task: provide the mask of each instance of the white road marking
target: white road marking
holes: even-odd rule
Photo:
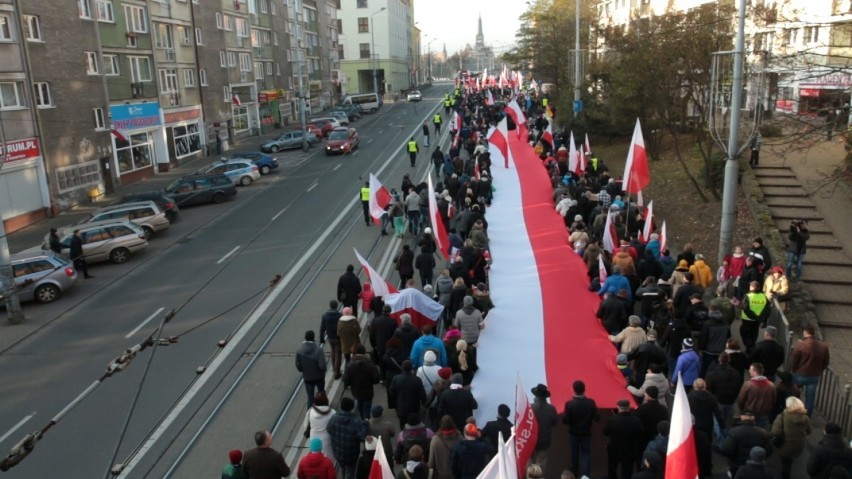
[[[372,138],[368,139],[367,142],[368,144],[372,142],[374,139]]]
[[[272,217],[271,221],[275,221],[276,220],[285,212],[289,209],[289,205],[288,205],[277,213],[276,215]]]
[[[36,412],[32,412],[31,414],[25,417],[15,425],[11,428],[2,436],[0,436],[0,444],[7,439],[33,417],[36,415]]]
[[[160,307],[159,309],[152,314],[141,323],[138,326],[125,336],[126,340],[136,334],[139,330],[156,317],[164,310],[164,307]]]
[[[337,171],[342,165],[342,163],[340,163],[336,165],[333,169],[333,171]]]
[[[379,130],[378,134],[379,136],[382,135],[383,131],[384,130]]]
[[[218,260],[216,264],[221,264],[226,260],[239,249],[240,249],[240,246],[236,246],[222,257]]]
[[[306,191],[306,192],[310,192],[311,191],[316,187],[318,186],[318,183],[313,183]]]

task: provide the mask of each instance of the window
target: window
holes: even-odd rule
[[[223,87],[224,95],[224,101],[227,102],[232,102],[232,96],[230,91],[230,87],[226,85],[226,86]]]
[[[113,54],[103,54],[104,70],[104,74],[107,76],[116,76],[120,75],[120,72],[118,56]]]
[[[4,14],[0,14],[0,41],[9,41],[13,40],[12,33],[11,23],[11,19],[9,15]]]
[[[279,45],[278,38],[277,32],[273,32],[272,34],[273,44],[275,45]]]
[[[359,17],[357,20],[358,28],[358,32],[361,33],[369,33],[369,18],[365,17]]]
[[[123,173],[142,168],[151,166],[153,157],[153,140],[149,133],[145,132],[143,133],[129,135],[125,140],[115,139],[115,150],[118,163],[119,171]]]
[[[135,83],[146,82],[152,82],[152,76],[150,57],[138,57],[133,56],[128,57],[131,73],[131,81]]]
[[[205,69],[199,69],[199,81],[201,86],[207,86],[208,84],[207,80],[206,71]]]
[[[368,8],[368,1],[366,0],[357,0],[357,8]]]
[[[227,67],[226,51],[221,51],[219,52],[220,62],[220,66],[223,67]]]
[[[248,7],[249,13],[253,15],[257,15],[258,11],[257,4],[257,0],[248,0]]]
[[[216,25],[218,29],[222,29],[223,27],[223,21],[221,12],[217,12],[216,11],[215,16]]]
[[[196,42],[199,46],[204,44],[203,40],[202,29],[200,28],[195,28],[195,36]]]
[[[201,144],[199,126],[197,122],[183,126],[177,126],[169,129],[169,133],[173,140],[175,150],[175,154],[178,159],[201,151]]]
[[[184,26],[180,26],[182,27],[178,27],[178,34],[182,45],[192,45],[191,31],[190,27]]]
[[[95,129],[102,130],[106,128],[105,118],[104,113],[104,109],[100,108],[93,109],[93,113],[95,125]]]
[[[147,33],[148,31],[146,11],[144,7],[129,5],[124,5],[126,25],[128,33]]]
[[[174,40],[173,36],[172,25],[163,23],[155,23],[156,36],[155,47],[163,49],[172,49],[174,46]]]
[[[237,57],[236,53],[232,52],[228,52],[227,54],[228,60],[228,67],[236,67],[237,63]]]
[[[269,63],[266,63],[266,73],[267,75],[272,76],[273,74],[273,65],[270,61]]]
[[[275,1],[277,0],[272,0],[270,3],[270,12],[272,15],[276,15],[277,14],[276,10]]]
[[[23,100],[21,93],[22,84],[18,82],[0,82],[0,110],[15,109],[24,107]]]
[[[92,19],[91,8],[89,0],[77,0],[78,6],[78,13],[80,18],[87,19]]]
[[[114,16],[114,12],[113,5],[111,0],[96,0],[96,7],[97,17],[99,21],[112,23],[115,21]]]
[[[259,0],[259,5],[261,13],[268,13],[269,7],[269,1],[267,0]]]
[[[363,59],[367,59],[371,58],[370,45],[369,43],[361,43],[360,45],[359,43],[360,58]]]
[[[53,107],[52,97],[51,97],[49,85],[47,82],[35,82],[34,85],[34,100],[37,107],[42,108],[49,107]]]
[[[223,15],[223,29],[227,31],[232,31],[232,20],[231,16],[225,15]]]
[[[194,69],[183,69],[184,85],[186,87],[196,87],[195,73]]]
[[[84,52],[87,65],[87,74],[91,75],[95,75],[99,74],[99,68],[97,54],[94,52]]]
[[[239,53],[239,61],[240,71],[247,72],[252,71],[252,65],[251,58],[250,54],[246,53]]]
[[[819,40],[819,26],[812,26],[810,27],[805,27],[804,32],[804,41],[806,44],[813,43],[817,43]]]
[[[795,46],[798,42],[798,29],[793,28],[784,30],[785,44],[789,46]]]
[[[39,24],[39,17],[35,16],[27,15],[23,15],[23,24],[24,32],[25,36],[28,41],[43,41]]]
[[[163,93],[173,93],[178,91],[178,84],[177,69],[158,69],[160,92]]]
[[[264,75],[264,68],[263,63],[259,62],[255,62],[257,63],[254,63],[254,73],[255,79],[262,79]]]
[[[246,20],[242,18],[235,18],[236,31],[238,37],[249,38],[249,28]]]

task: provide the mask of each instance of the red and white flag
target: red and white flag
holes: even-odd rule
[[[582,176],[586,170],[586,158],[582,151],[578,151],[577,156],[577,169],[575,172],[578,176]]]
[[[624,190],[628,193],[636,193],[643,190],[650,182],[650,175],[647,154],[639,120],[637,120],[628,154],[623,177]]]
[[[522,129],[526,129],[525,125],[526,119],[524,114],[520,106],[514,98],[506,107],[504,110],[513,120],[516,126],[516,131],[519,138],[522,134]]]
[[[232,96],[232,102],[234,106],[239,107],[241,106],[241,101],[237,93],[233,93]]]
[[[486,89],[486,91],[485,104],[490,106],[495,104],[494,99],[492,93],[490,89]]]
[[[480,166],[479,161],[479,156],[478,154],[475,158],[474,169],[474,178],[478,181],[480,180],[481,176]]]
[[[384,298],[384,304],[391,306],[391,316],[399,322],[401,315],[406,313],[410,315],[412,324],[420,329],[427,324],[433,325],[442,315],[444,308],[441,304],[424,294],[419,290],[415,288],[406,288],[398,292],[392,293]]]
[[[645,217],[645,222],[643,228],[641,241],[647,243],[650,239],[650,234],[654,232],[653,223],[653,200],[651,200],[648,205]]]
[[[387,189],[382,184],[375,175],[374,176],[371,172],[369,180],[370,195],[369,196],[369,207],[370,215],[376,225],[381,225],[381,218],[385,213],[385,208],[391,203],[391,196]]]
[[[477,479],[517,479],[525,476],[518,476],[515,449],[514,434],[504,442],[502,432],[498,432],[498,450],[496,454],[483,469],[477,477]]]
[[[591,151],[588,134],[586,133],[585,135],[584,152],[585,155],[589,156],[591,155]]]
[[[603,234],[603,243],[604,249],[612,254],[618,249],[619,243],[615,225],[613,222],[613,213],[608,213]]]
[[[570,172],[576,172],[578,169],[578,153],[576,149],[575,142],[573,135],[573,131],[571,131],[569,141],[568,168]]]
[[[699,471],[691,413],[686,393],[679,372],[678,374],[675,397],[672,409],[672,413],[665,467],[665,479],[694,479],[698,477]]]
[[[666,222],[664,220],[663,223],[661,227],[660,238],[659,237],[660,245],[660,251],[661,253],[666,250],[667,246]]]
[[[438,249],[445,260],[449,258],[449,240],[447,231],[442,218],[439,213],[434,189],[431,178],[431,175],[427,175],[429,215],[433,231],[433,237],[436,243]]]
[[[598,261],[599,265],[599,285],[603,285],[608,277],[605,265],[602,254],[599,254]]]
[[[490,145],[494,146],[499,151],[503,158],[505,168],[509,168],[510,158],[510,153],[508,141],[508,130],[506,118],[503,118],[495,128],[491,128],[487,135],[487,139]]]
[[[554,142],[552,128],[552,124],[549,120],[548,123],[547,127],[543,133],[541,139],[542,141],[546,141],[552,148],[554,144]]]
[[[515,412],[515,424],[514,443],[518,477],[525,477],[526,466],[534,452],[538,436],[538,427],[537,420],[530,404],[526,393],[521,381],[520,375],[518,372],[516,377]]]
[[[366,259],[361,256],[357,249],[353,248],[357,258],[370,282],[375,295],[385,298],[389,296],[392,293],[397,293],[398,291],[391,283],[386,280],[368,263]]]
[[[371,479],[394,479],[395,477],[393,473],[381,442],[381,436],[376,438],[377,444],[376,451],[371,466],[368,478]]]
[[[460,131],[462,126],[462,119],[460,115],[459,116],[458,111],[454,111],[453,117],[452,121],[455,126],[454,131]]]

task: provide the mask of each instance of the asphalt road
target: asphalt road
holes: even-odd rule
[[[228,449],[250,449],[255,430],[276,428],[276,447],[288,445],[303,416],[305,400],[292,359],[306,329],[316,329],[345,265],[356,262],[351,248],[355,247],[380,269],[400,240],[379,236],[377,227],[365,227],[356,193],[371,171],[389,186],[397,187],[404,172],[411,172],[403,145],[414,132],[420,141],[420,124],[431,117],[448,85],[437,85],[426,90],[421,104],[396,103],[353,124],[359,131],[362,147],[353,155],[327,158],[319,147],[306,157],[300,152],[283,154],[281,170],[240,191],[233,202],[181,210],[181,219],[146,250],[123,265],[92,266],[93,280],[57,302],[27,313],[50,316],[45,326],[1,351],[0,363],[5,379],[0,387],[0,450],[7,450],[26,433],[38,430],[102,376],[110,360],[152,333],[169,310],[177,312],[163,330],[163,337],[177,336],[176,344],[143,350],[127,369],[108,378],[48,430],[29,457],[3,475],[10,478],[107,477],[113,463],[126,463],[122,477],[215,477],[226,460]],[[418,180],[428,168],[428,150],[422,149],[417,167]],[[268,284],[275,274],[283,277],[274,287]],[[216,343],[229,338],[224,348]]]

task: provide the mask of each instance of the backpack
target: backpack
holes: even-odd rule
[[[421,436],[420,431],[403,430],[403,440],[398,443],[394,455],[394,459],[397,464],[405,464],[409,456],[409,451],[413,445],[419,445],[423,451],[423,457],[428,458],[429,454],[431,439],[427,437],[425,429],[424,429]]]

